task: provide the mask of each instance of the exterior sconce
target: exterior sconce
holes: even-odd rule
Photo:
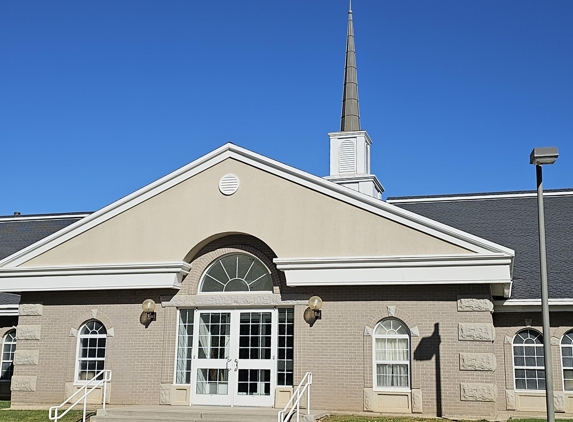
[[[322,318],[321,308],[323,303],[321,298],[317,296],[312,296],[308,302],[308,306],[304,312],[303,319],[312,327],[316,321]]]
[[[140,316],[140,323],[145,326],[146,329],[149,326],[151,322],[156,320],[156,314],[155,310],[156,304],[152,299],[146,299],[142,304],[143,311]]]

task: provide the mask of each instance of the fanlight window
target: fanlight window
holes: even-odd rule
[[[374,372],[375,386],[379,389],[410,388],[410,338],[408,328],[400,321],[394,318],[390,318],[382,321],[377,325],[374,331],[373,355],[374,361]]]
[[[106,348],[107,332],[102,323],[96,320],[91,320],[82,326],[78,337],[77,378],[80,381],[87,381],[91,379],[104,369]],[[103,374],[98,377],[98,379],[103,379]]]
[[[264,264],[256,258],[250,255],[242,254],[231,254],[218,259],[209,267],[203,277],[201,291],[204,292],[253,292],[272,291],[272,280],[270,272]]]
[[[14,354],[16,347],[16,330],[11,330],[5,334],[2,343],[2,354],[0,357],[0,381],[10,381],[13,373],[13,364]]]
[[[543,344],[543,339],[541,334],[533,330],[524,330],[516,334],[513,343],[514,366],[515,376],[515,389],[540,390],[545,389],[544,355]]]

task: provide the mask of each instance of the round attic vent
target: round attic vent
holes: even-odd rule
[[[222,194],[227,195],[232,195],[238,190],[239,186],[239,180],[237,176],[233,174],[226,174],[220,179],[219,184],[219,189]]]

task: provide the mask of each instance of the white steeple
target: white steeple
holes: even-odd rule
[[[381,200],[381,195],[384,190],[375,175],[370,174],[370,147],[372,142],[366,131],[360,130],[360,118],[358,98],[358,91],[352,10],[350,5],[348,13],[348,22],[346,48],[346,56],[340,132],[329,133],[330,141],[330,175],[327,179]]]

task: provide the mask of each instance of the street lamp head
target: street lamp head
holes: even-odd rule
[[[543,147],[539,148],[534,148],[530,155],[530,164],[540,165],[551,164],[555,162],[558,157],[558,151],[557,147]]]

